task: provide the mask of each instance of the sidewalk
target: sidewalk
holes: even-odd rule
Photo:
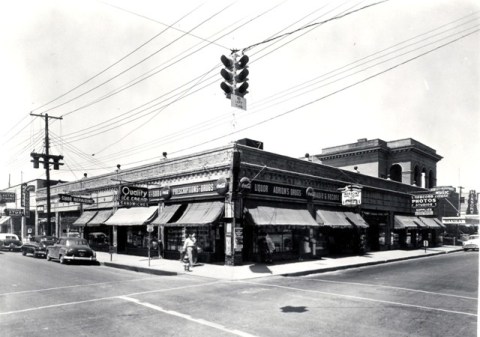
[[[370,252],[363,256],[327,257],[318,260],[302,261],[286,263],[278,263],[270,265],[256,263],[252,263],[239,266],[227,266],[216,264],[198,264],[193,268],[193,272],[185,272],[183,265],[180,261],[155,258],[150,260],[146,257],[118,254],[111,254],[97,251],[97,260],[103,265],[110,267],[126,269],[141,272],[160,275],[173,275],[186,274],[222,280],[239,280],[257,278],[278,275],[288,276],[312,274],[384,263],[462,251],[462,246],[443,246],[428,248],[425,253],[424,249],[406,250],[397,250]]]

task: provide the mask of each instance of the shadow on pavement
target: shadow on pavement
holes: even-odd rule
[[[268,273],[272,274],[272,272],[268,267],[267,265],[263,264],[254,264],[250,266],[249,265],[250,270],[255,273]]]

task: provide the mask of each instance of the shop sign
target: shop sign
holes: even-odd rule
[[[342,205],[347,206],[356,206],[361,205],[362,197],[361,186],[355,185],[349,185],[340,191],[342,191]]]
[[[6,208],[4,211],[7,216],[23,216],[24,214],[24,210],[22,209],[18,209]]]
[[[314,189],[311,187],[306,188],[306,193],[307,197],[312,198],[310,199],[326,202],[341,203],[341,193],[339,192],[320,190]]]
[[[435,193],[435,195],[438,199],[443,198],[447,198],[451,196],[451,193],[455,191],[456,190],[452,187],[433,187],[435,188],[430,188],[430,191]]]
[[[148,190],[148,196],[150,201],[157,200],[166,200],[170,199],[172,195],[171,190],[169,186],[165,186],[160,188],[156,188]]]
[[[90,198],[79,197],[66,194],[58,194],[59,198],[59,202],[73,202],[77,203],[94,204],[94,199]]]
[[[222,177],[223,178],[220,178],[216,181],[215,186],[216,192],[220,195],[225,195],[228,191],[229,188],[227,179]]]
[[[433,215],[434,215],[433,209],[431,208],[418,208],[416,209],[415,210],[415,216]]]
[[[16,200],[16,193],[12,192],[0,192],[0,203],[14,203]]]
[[[120,188],[119,197],[118,202],[119,200],[119,205],[128,206],[140,206],[147,207],[149,199],[148,196],[148,190],[147,188],[124,185],[121,185]]]
[[[297,187],[286,185],[274,184],[266,182],[252,181],[251,184],[251,188],[250,193],[255,194],[275,196],[280,196],[294,198],[301,198],[305,199],[307,196],[305,188]]]
[[[420,194],[413,194],[412,197],[412,207],[415,208],[432,208],[436,207],[437,203],[437,199],[435,193],[424,193]]]
[[[167,186],[157,189],[152,189],[148,191],[149,197],[152,199],[162,199],[166,200],[172,197],[179,197],[195,195],[208,194],[215,192],[223,196],[228,190],[228,180],[224,178],[221,178],[215,181],[210,181],[201,183],[184,185],[172,186]]]
[[[443,217],[442,220],[443,223],[446,224],[466,224],[466,219],[462,218],[449,218]]]
[[[149,224],[148,226],[147,224],[147,232],[151,233],[152,232],[154,231],[154,225]]]
[[[470,190],[469,193],[467,209],[466,214],[470,215],[477,214],[478,214],[478,208],[477,206],[478,202],[476,190]]]
[[[234,248],[236,252],[238,252],[242,251],[243,247],[243,228],[239,227],[235,227],[234,234]]]

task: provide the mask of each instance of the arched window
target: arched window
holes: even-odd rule
[[[419,168],[417,167],[419,166],[415,166],[414,171],[413,180],[413,184],[417,186],[421,186],[421,173]]]
[[[428,175],[428,179],[429,185],[428,183],[429,188],[435,187],[436,183],[435,182],[435,178],[434,174],[432,170],[430,170]]]
[[[426,170],[424,167],[421,172],[420,185],[423,188],[428,188],[427,183],[427,175]]]
[[[394,181],[401,182],[402,182],[402,169],[401,165],[397,164],[395,164],[391,166],[389,172],[389,178]]]

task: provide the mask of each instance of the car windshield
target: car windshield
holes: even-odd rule
[[[87,245],[87,241],[84,239],[68,239],[66,242],[66,246],[85,245]]]
[[[480,237],[479,235],[470,235],[469,238],[471,240],[475,239],[479,239]]]

